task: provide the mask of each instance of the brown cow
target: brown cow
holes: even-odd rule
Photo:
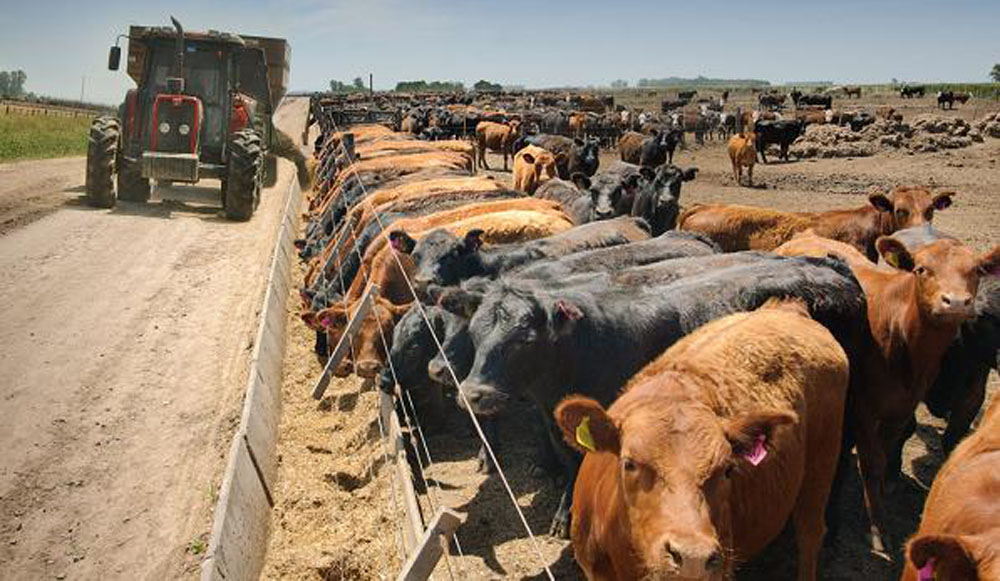
[[[590,579],[731,579],[735,562],[751,558],[779,535],[789,518],[794,522],[799,555],[799,579],[814,580],[824,531],[824,511],[837,463],[848,378],[848,358],[829,331],[811,319],[802,303],[771,301],[755,312],[734,314],[711,322],[675,344],[633,378],[620,398],[606,411],[593,399],[570,395],[554,411],[566,441],[586,454],[577,478],[572,506],[572,538],[575,557]]]
[[[627,163],[639,164],[641,157],[641,151],[643,143],[648,136],[634,131],[627,131],[618,140],[618,148],[621,160]],[[654,131],[654,135],[658,133]]]
[[[888,235],[898,230],[931,223],[935,210],[944,210],[950,206],[955,192],[948,191],[932,194],[926,188],[899,186],[888,194],[874,193],[869,196],[869,204],[857,208],[819,212],[801,212],[797,213],[747,206],[720,204],[699,204],[688,209],[678,218],[678,229],[699,232],[709,236],[727,252],[746,250],[773,250],[797,234],[811,229],[817,235],[845,242],[866,253],[870,260],[876,261],[878,257],[874,241],[881,235]]]
[[[902,242],[890,236],[880,237],[875,245],[887,265],[874,265],[850,245],[806,234],[776,249],[780,255],[839,256],[849,265],[865,292],[869,325],[874,346],[861,355],[860,365],[851,372],[860,376],[858,393],[852,395],[848,412],[850,430],[856,442],[867,507],[872,526],[872,548],[883,554],[892,544],[885,534],[884,485],[889,453],[893,453],[913,414],[936,378],[942,356],[955,337],[962,322],[974,315],[973,304],[981,274],[1000,275],[1000,246],[979,257],[956,239],[944,238],[927,244],[910,253]]]
[[[739,133],[731,137],[728,143],[728,151],[732,166],[734,179],[738,185],[740,185],[742,176],[743,167],[747,167],[748,184],[751,188],[753,186],[752,179],[753,167],[756,161],[756,135],[752,132],[746,133]]]
[[[528,145],[514,155],[513,169],[514,189],[532,195],[540,185],[558,176],[556,156],[544,149],[533,145]]]
[[[580,112],[575,112],[569,114],[567,124],[569,129],[575,137],[582,137],[587,127],[587,117],[586,113]]]
[[[979,429],[959,445],[937,474],[925,503],[922,520],[918,530],[907,546],[907,560],[901,581],[1000,579],[1000,470],[1000,398],[996,398],[985,413]]]
[[[482,167],[488,170],[489,166],[486,161],[486,150],[502,153],[505,172],[508,168],[508,157],[513,155],[512,147],[514,142],[520,134],[520,121],[512,120],[506,124],[489,121],[480,121],[476,127],[477,142],[479,162]]]

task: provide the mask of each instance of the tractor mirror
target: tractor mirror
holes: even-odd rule
[[[112,46],[110,49],[108,59],[108,69],[111,70],[117,71],[119,68],[121,56],[121,48],[118,46]]]

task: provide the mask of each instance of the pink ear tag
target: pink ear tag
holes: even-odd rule
[[[324,318],[322,319],[321,320],[321,325],[324,327],[330,327],[332,322],[329,318]]]
[[[759,465],[767,455],[767,450],[765,446],[766,438],[764,434],[759,434],[755,440],[751,450],[743,455],[753,466]]]
[[[934,581],[934,563],[935,559],[933,557],[929,557],[926,562],[925,565],[918,570],[918,581]]]

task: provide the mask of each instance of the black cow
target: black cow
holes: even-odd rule
[[[557,158],[557,168],[560,179],[570,179],[573,173],[582,173],[589,177],[595,174],[599,165],[599,142],[595,139],[584,140],[579,138],[573,139],[557,135],[541,134],[526,138],[525,142],[540,147],[549,151]]]
[[[576,225],[583,224],[613,216],[613,207],[607,203],[600,214],[596,211],[600,206],[600,201],[595,193],[590,191],[592,183],[588,177],[581,173],[575,173],[571,176],[572,181],[563,180],[559,178],[553,178],[541,185],[533,195],[538,198],[553,200],[559,202],[564,212],[568,214]]]
[[[937,107],[943,109],[952,109],[954,105],[955,100],[955,96],[954,92],[949,90],[950,91],[939,91],[937,95]]]
[[[796,107],[805,106],[820,106],[826,109],[832,108],[832,95],[812,94],[803,94],[796,91],[793,95],[793,101]]]
[[[766,157],[766,149],[768,145],[778,144],[780,148],[779,159],[788,161],[788,148],[798,137],[804,133],[805,124],[800,120],[776,120],[772,121],[758,120],[754,126],[756,137],[756,148],[764,164],[768,163]]]
[[[688,91],[678,91],[678,100],[684,100],[689,101],[697,94],[697,90],[692,90]]]
[[[900,96],[903,98],[908,98],[923,97],[925,94],[925,90],[926,90],[924,86],[903,86],[900,90]]]
[[[596,276],[576,286],[557,288],[531,281],[515,281],[496,285],[485,294],[468,327],[475,351],[472,369],[460,386],[473,412],[483,415],[499,414],[516,393],[524,392],[545,412],[551,441],[566,472],[567,485],[550,532],[561,537],[568,533],[569,505],[580,458],[563,445],[551,414],[560,399],[571,392],[582,393],[609,406],[629,377],[683,336],[719,316],[755,309],[772,296],[799,297],[807,304],[814,318],[828,327],[837,339],[849,344],[845,350],[855,354],[855,334],[866,325],[864,294],[846,265],[827,259],[788,259],[762,258],[760,263],[732,267],[683,278],[667,285],[609,284],[607,277]]]
[[[444,229],[433,230],[416,243],[404,232],[397,229],[394,234],[408,239],[412,243],[403,245],[413,248],[412,254],[415,265],[413,280],[418,291],[425,291],[429,285],[451,286],[473,277],[495,277],[503,272],[538,260],[563,256],[579,251],[618,245],[649,238],[649,225],[642,219],[623,218],[586,224],[546,238],[523,242],[497,245],[482,249],[481,230],[472,230],[461,238]]]
[[[639,165],[646,167],[658,167],[666,163],[672,163],[674,152],[683,139],[683,131],[679,129],[673,128],[667,129],[665,128],[660,130],[654,135],[643,140],[641,147]]]
[[[691,101],[687,99],[678,99],[676,100],[666,99],[661,102],[661,113],[667,113],[674,110],[679,109],[687,105]]]
[[[673,165],[666,164],[659,166],[652,178],[641,185],[639,193],[635,196],[635,200],[631,212],[631,216],[643,218],[648,222],[653,235],[657,236],[667,231],[675,228],[679,209],[679,200],[682,183],[694,179],[698,170],[694,167],[683,170]],[[643,170],[649,171],[648,167]]]

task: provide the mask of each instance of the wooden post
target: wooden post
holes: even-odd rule
[[[396,581],[422,581],[428,579],[435,568],[440,558],[443,554],[447,543],[446,539],[452,535],[459,525],[464,522],[466,516],[442,506],[435,515],[420,541],[419,548],[409,556]]]
[[[380,391],[380,412],[383,418],[383,425],[387,426],[389,443],[392,447],[392,451],[395,469],[395,477],[399,481],[405,518],[403,523],[404,543],[408,556],[416,553],[421,539],[424,533],[423,523],[420,509],[416,496],[411,469],[406,457],[405,441],[395,408],[393,396]]]
[[[329,383],[333,371],[346,354],[351,343],[359,331],[362,322],[372,307],[374,298],[378,291],[378,286],[373,284],[369,286],[362,298],[358,307],[353,314],[335,349],[328,359],[323,371],[312,392],[313,398],[318,400],[322,398]]]

